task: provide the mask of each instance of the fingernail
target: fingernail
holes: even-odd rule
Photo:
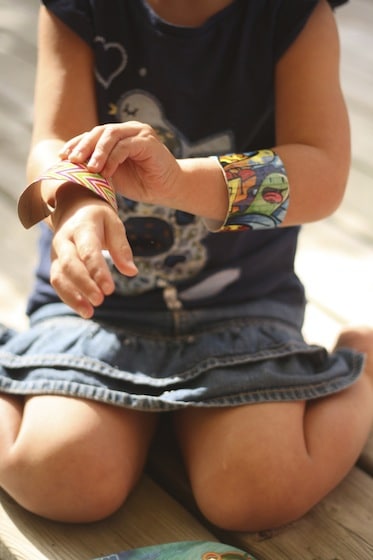
[[[82,157],[82,152],[79,150],[73,150],[68,154],[70,158],[72,158],[80,160]]]
[[[93,314],[93,310],[91,309],[84,308],[80,308],[78,312],[83,319],[89,319],[91,318]]]
[[[104,282],[102,286],[101,287],[102,290],[105,295],[110,295],[113,291],[113,287],[112,283],[108,282]]]
[[[88,167],[93,168],[97,168],[98,166],[98,162],[96,158],[95,157],[91,157],[88,162]]]
[[[136,274],[138,273],[138,269],[134,262],[133,261],[129,261],[127,264],[130,269],[132,269],[133,273]]]

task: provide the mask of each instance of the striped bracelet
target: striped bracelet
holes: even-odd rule
[[[21,195],[18,202],[18,216],[23,226],[27,229],[49,216],[56,209],[44,201],[41,195],[41,182],[44,180],[54,180],[61,181],[61,184],[68,182],[74,183],[88,189],[102,199],[109,203],[116,212],[118,210],[114,188],[111,181],[106,179],[100,174],[89,172],[84,164],[73,163],[67,160],[63,160],[55,164],[28,186]]]

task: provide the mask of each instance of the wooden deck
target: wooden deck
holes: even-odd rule
[[[0,560],[84,560],[130,548],[176,540],[220,539],[245,548],[262,560],[300,559],[305,560],[371,560],[373,556],[373,435],[357,465],[343,483],[301,521],[274,533],[258,534],[223,534],[205,525],[197,513],[179,460],[159,445],[153,454],[146,474],[126,506],[110,519],[101,523],[81,527],[47,522],[22,510],[5,493],[0,493]],[[340,329],[347,324],[373,324],[373,316],[373,124],[373,0],[354,0],[337,12],[342,44],[342,79],[351,118],[353,145],[353,160],[348,188],[344,202],[334,216],[321,222],[303,227],[296,264],[298,273],[306,285],[309,301],[304,331],[308,339],[331,348]],[[25,162],[29,144],[32,121],[32,100],[36,53],[35,41],[38,0],[0,0],[0,233],[1,237],[0,298],[0,321],[19,329],[26,328],[24,307],[35,264],[36,230],[24,231],[16,218],[16,201],[25,184]]]

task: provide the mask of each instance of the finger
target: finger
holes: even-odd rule
[[[99,139],[105,130],[105,126],[95,126],[92,130],[81,135],[76,137],[68,142],[66,147],[69,152],[68,156],[69,160],[75,163],[82,163],[87,161],[91,156]]]
[[[166,150],[165,146],[161,143],[154,129],[148,125],[137,123],[125,130],[129,133],[115,143],[101,173],[106,176],[113,177],[119,165],[128,160],[134,163],[136,167],[140,167],[144,166],[146,170],[151,164],[152,158],[156,157],[155,154],[159,153],[160,148]]]
[[[85,306],[98,306],[103,302],[104,296],[102,289],[91,275],[91,273],[80,257],[75,242],[66,239],[60,240],[58,234],[53,241],[51,276],[50,279],[52,285],[63,301],[67,302],[74,308]],[[109,278],[107,292],[113,289],[113,283],[109,274]]]
[[[126,123],[107,125],[102,128],[102,134],[94,139],[96,143],[87,165],[90,170],[100,173],[106,177],[112,177],[119,165],[125,161],[132,145],[141,140],[150,136],[155,136],[154,130],[149,125],[135,121],[131,121]]]
[[[73,284],[65,280],[64,282],[65,290],[60,294],[54,285],[56,291],[61,300],[83,318],[88,319],[92,317],[94,313],[95,308],[76,288]]]
[[[61,266],[60,260],[54,255],[52,250],[52,261],[50,275],[50,280],[51,284],[60,298],[60,299],[84,318],[90,318],[94,312],[94,307],[90,301],[79,289],[63,265]]]
[[[86,278],[86,293],[93,305],[98,305],[103,302],[97,300],[99,299],[98,294],[108,295],[112,293],[115,286],[107,263],[101,251],[105,249],[105,245],[99,236],[97,236],[96,232],[86,228],[83,230],[79,230],[75,233],[74,238],[77,254],[84,267],[88,274],[89,278]],[[94,288],[98,288],[99,292]],[[94,285],[89,280],[90,278]]]
[[[85,134],[85,133],[78,135],[66,142],[60,150],[58,154],[61,159],[67,159],[79,143]]]
[[[116,220],[108,220],[105,229],[105,245],[117,269],[123,274],[131,277],[137,274],[138,270],[134,262],[131,248],[127,238],[124,225],[119,218]]]
[[[133,138],[127,139],[122,139],[116,143],[111,152],[107,156],[105,162],[103,159],[99,162],[101,175],[107,178],[112,178],[120,165],[124,163],[127,159],[129,155],[130,151],[130,144]]]
[[[119,164],[125,160],[126,155],[123,151],[119,150],[120,156],[119,158],[112,158],[113,150],[118,151],[118,145],[128,133],[124,127],[114,126],[109,125],[104,128],[101,135],[96,142],[87,164],[89,170],[100,173],[106,177],[111,177],[115,172]]]
[[[131,121],[126,123],[101,125],[95,127],[90,131],[78,136],[66,143],[62,153],[66,155],[72,162],[78,163],[82,163],[87,161],[88,169],[93,172],[102,173],[106,177],[110,177],[115,171],[118,164],[124,161],[125,155],[123,152],[121,157],[113,159],[108,168],[104,167],[108,164],[113,148],[123,139],[144,135],[154,135],[154,131],[149,125],[135,121]]]

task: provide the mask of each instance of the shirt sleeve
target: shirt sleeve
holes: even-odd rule
[[[328,0],[328,2],[331,6],[333,8],[337,7],[348,2],[350,0]]]
[[[317,4],[319,0],[274,0],[274,44],[274,59],[276,62],[293,42],[304,27]],[[349,0],[328,0],[328,2],[333,9],[338,6],[347,2]]]
[[[48,10],[49,10],[55,15],[72,30],[77,33],[80,37],[90,45],[93,45],[94,35],[94,31],[93,18],[91,4],[90,0],[41,0]]]

